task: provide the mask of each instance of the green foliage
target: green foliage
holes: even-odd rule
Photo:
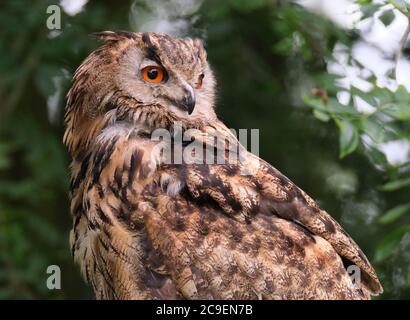
[[[383,215],[379,218],[379,223],[384,224],[389,224],[393,222],[394,222],[401,217],[410,210],[410,204],[404,204],[396,206],[395,207],[389,210]]]
[[[391,4],[400,11],[404,13],[408,13],[410,10],[410,4],[404,0],[388,0],[387,2]]]
[[[359,136],[358,129],[350,122],[346,120],[342,120],[338,122],[338,124],[340,132],[340,141],[339,139],[340,147],[340,157],[342,158],[356,150],[357,147],[359,143]]]
[[[388,269],[400,268],[400,264],[408,264],[410,261],[402,261],[400,248],[405,242],[405,236],[410,234],[410,205],[408,201],[408,191],[410,184],[410,162],[396,163],[388,160],[380,147],[385,143],[393,141],[410,141],[410,95],[404,86],[400,85],[395,90],[378,86],[375,75],[364,80],[371,82],[371,89],[364,91],[352,86],[348,89],[340,87],[335,93],[333,84],[329,88],[325,85],[320,89],[315,89],[304,97],[305,104],[313,109],[313,114],[319,121],[327,121],[332,120],[339,129],[339,153],[341,158],[356,152],[367,157],[372,165],[378,170],[383,182],[377,189],[386,193],[379,196],[387,199],[395,199],[391,203],[390,208],[378,218],[378,223],[386,228],[381,240],[377,240],[374,258],[376,262]],[[400,13],[408,16],[409,5],[404,1],[382,1],[360,0],[355,2],[360,5],[362,19],[373,18],[379,19],[387,27],[394,21],[395,15],[391,9],[386,10],[384,6],[391,3]],[[347,91],[351,97],[347,105],[342,105],[335,99],[337,91]],[[357,112],[357,99],[360,99],[368,104],[372,108],[370,112]],[[350,55],[350,64],[360,71],[365,69]],[[383,8],[381,15],[376,13]],[[388,197],[387,192],[393,195]]]
[[[399,179],[392,181],[388,182],[379,188],[383,191],[393,191],[398,190],[405,187],[410,186],[410,178],[405,178],[407,179]]]
[[[379,244],[376,250],[375,256],[375,260],[376,262],[380,262],[391,256],[397,249],[400,243],[400,242],[404,236],[409,230],[409,226],[404,226],[396,229],[392,232],[390,233],[386,236],[384,238]]]
[[[395,16],[392,10],[387,10],[379,17],[380,21],[387,27],[388,26],[394,21],[395,17]]]

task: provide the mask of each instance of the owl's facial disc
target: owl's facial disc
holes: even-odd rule
[[[152,94],[155,99],[165,100],[167,106],[174,106],[182,112],[186,112],[190,115],[193,113],[196,103],[195,91],[193,87],[175,74],[171,72],[171,78],[165,68],[158,63],[152,60],[147,59],[142,61],[140,68],[140,79],[152,88]],[[195,85],[196,89],[200,89],[201,84],[197,82]],[[201,82],[203,77],[202,73],[199,78]]]
[[[148,108],[153,106],[155,110],[160,110],[158,117],[169,114],[171,118],[189,121],[193,119],[213,119],[215,115],[214,110],[214,87],[215,83],[213,75],[206,58],[206,53],[200,41],[192,39],[184,39],[172,38],[163,34],[151,33],[135,34],[134,39],[126,39],[117,43],[111,44],[115,50],[105,50],[109,53],[113,52],[116,54],[111,59],[113,67],[110,71],[114,80],[114,84],[123,95],[131,97],[138,102],[134,108],[143,105]],[[110,59],[104,58],[104,63]],[[102,83],[101,87],[106,86]]]

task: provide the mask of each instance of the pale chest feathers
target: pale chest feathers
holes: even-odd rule
[[[125,124],[117,124],[106,129],[97,137],[94,152],[95,163],[101,162],[101,173],[98,179],[100,184],[106,186],[115,185],[128,188],[134,193],[140,193],[147,185],[154,184],[160,186],[163,191],[174,197],[184,187],[184,182],[173,173],[176,171],[167,165],[166,153],[168,152],[169,146],[167,142],[155,140],[150,138],[150,133],[143,127],[139,127],[123,123]],[[97,178],[94,174],[93,182],[96,182]]]

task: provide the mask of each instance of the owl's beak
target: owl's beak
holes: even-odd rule
[[[187,111],[190,116],[194,110],[196,102],[195,95],[195,94],[193,91],[193,90],[188,92],[181,102],[182,107]]]

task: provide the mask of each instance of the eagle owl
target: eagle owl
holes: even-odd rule
[[[94,34],[103,42],[102,46],[90,54],[76,71],[67,99],[64,140],[72,157],[71,170],[71,211],[73,223],[70,239],[72,254],[98,299],[366,299],[383,291],[373,268],[359,247],[332,217],[318,206],[308,195],[272,166],[245,150],[240,160],[221,163],[164,161],[164,149],[158,148],[165,140],[152,139],[153,132],[160,128],[171,131],[176,122],[185,131],[195,129],[192,139],[219,151],[225,158],[229,148],[239,144],[238,140],[217,117],[214,110],[215,81],[201,40],[174,38],[162,33],[107,32]],[[361,279],[354,283],[347,269],[354,265]],[[217,146],[211,136],[228,141],[225,147]],[[178,144],[172,139],[166,143],[176,150]],[[183,143],[178,152],[183,152],[188,146]]]

